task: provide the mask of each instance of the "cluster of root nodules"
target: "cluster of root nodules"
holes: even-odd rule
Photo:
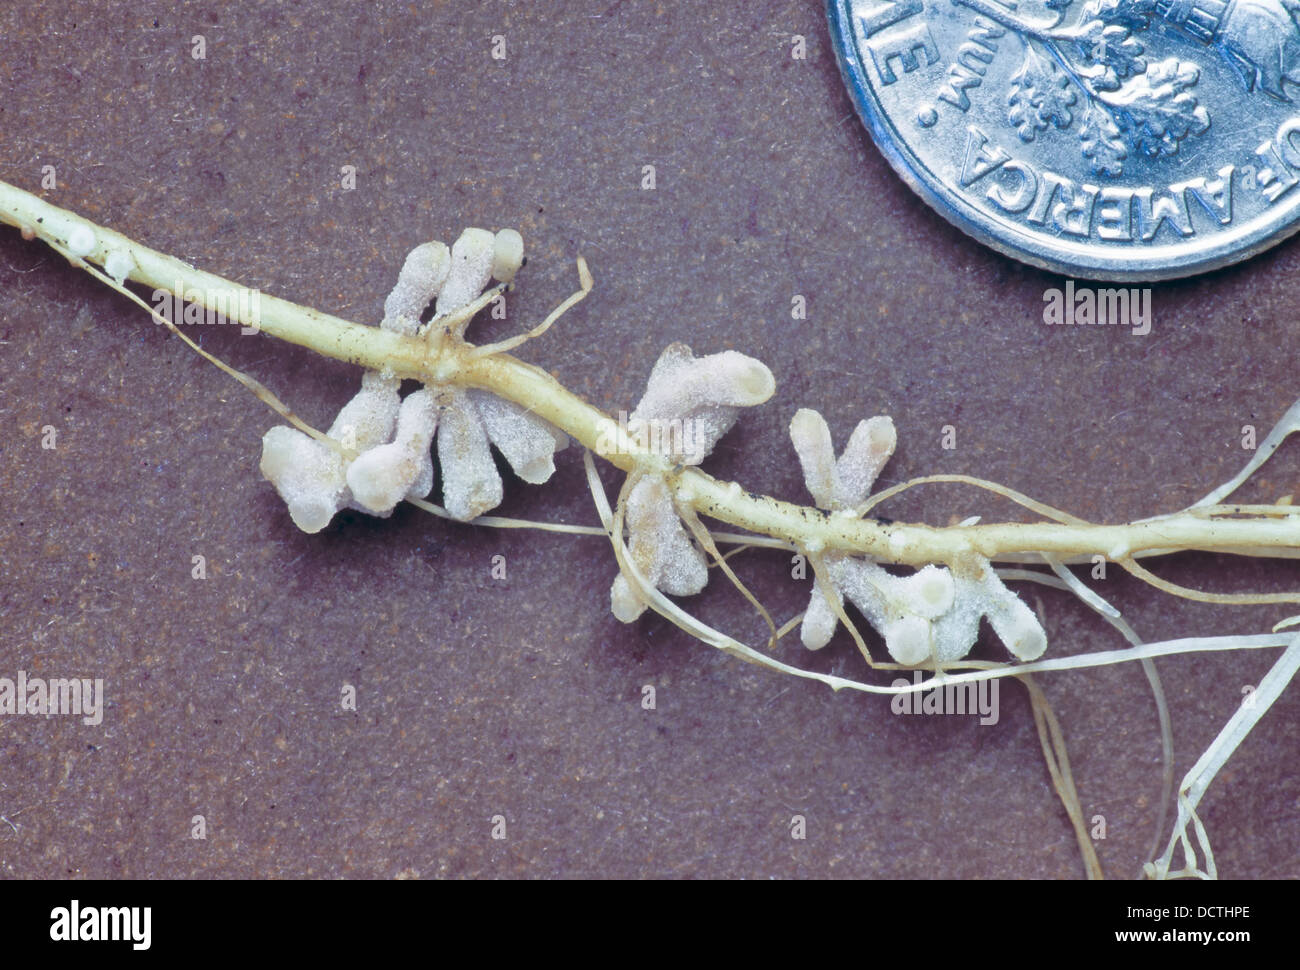
[[[619,573],[611,590],[611,609],[624,623],[636,619],[655,598],[653,591],[678,596],[700,593],[709,579],[705,554],[713,544],[687,501],[678,501],[673,484],[680,466],[700,464],[736,419],[740,408],[764,402],[774,388],[770,371],[758,360],[730,351],[696,359],[684,345],[675,344],[666,349],[652,371],[645,394],[630,418],[629,429],[644,445],[669,459],[671,471],[634,471],[620,501],[627,532],[628,557],[637,568]],[[988,560],[969,552],[952,565],[928,565],[908,575],[895,575],[869,558],[842,552],[821,551],[806,545],[800,549],[814,567],[815,585],[801,624],[801,641],[812,651],[827,645],[841,621],[853,627],[844,610],[846,598],[878,632],[893,660],[902,665],[949,664],[966,656],[977,640],[981,618],[987,617],[996,634],[1018,661],[1034,660],[1044,652],[1047,638],[1034,612],[1004,585]],[[815,410],[800,409],[791,421],[790,434],[809,490],[817,507],[835,515],[857,517],[897,441],[892,419],[880,415],[860,422],[837,459],[825,419]]]
[[[264,437],[261,472],[276,488],[296,525],[306,532],[319,532],[345,506],[385,517],[403,500],[422,501],[434,484],[433,447],[438,452],[445,513],[456,520],[469,521],[496,507],[503,500],[503,485],[490,449],[495,446],[523,481],[536,484],[547,481],[554,471],[553,454],[568,444],[567,436],[516,404],[485,391],[432,382],[400,399],[400,379],[390,371],[366,371],[358,394],[344,406],[326,433],[316,437],[286,426],[273,427]],[[424,244],[411,251],[385,304],[381,328],[409,335],[425,333],[438,340],[461,340],[474,312],[500,291],[483,292],[493,279],[508,283],[522,263],[522,240],[517,232],[467,229],[450,249],[439,241]],[[435,316],[422,327],[419,319],[429,305],[435,303]]]

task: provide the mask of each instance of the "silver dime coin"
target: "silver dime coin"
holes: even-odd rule
[[[831,30],[838,61],[859,112],[884,155],[909,185],[955,225],[1004,254],[1067,275],[1118,280],[1153,280],[1187,275],[1242,260],[1274,244],[1300,227],[1300,0],[828,0]]]

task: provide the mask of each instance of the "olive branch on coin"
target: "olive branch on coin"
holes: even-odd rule
[[[1019,34],[1025,45],[1024,61],[1011,79],[1007,121],[1027,143],[1051,126],[1064,131],[1072,128],[1080,92],[1084,99],[1078,131],[1082,151],[1094,174],[1116,177],[1123,173],[1125,162],[1136,153],[1153,158],[1176,155],[1184,138],[1203,135],[1211,126],[1210,114],[1193,93],[1201,74],[1198,64],[1175,57],[1153,60],[1135,35],[1148,30],[1156,16],[1174,28],[1177,34],[1218,50],[1249,90],[1258,89],[1278,100],[1291,101],[1281,81],[1300,84],[1300,0],[1088,0],[1078,21],[1066,27],[1062,24],[1072,0],[1045,0],[1057,20],[1050,26],[1030,24],[994,0],[952,0]]]

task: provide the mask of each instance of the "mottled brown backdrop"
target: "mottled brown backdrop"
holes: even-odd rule
[[[805,498],[786,426],[798,406],[821,408],[839,442],[862,416],[892,414],[901,442],[882,484],[936,471],[986,475],[1086,518],[1118,522],[1188,504],[1242,465],[1241,426],[1266,430],[1300,394],[1295,241],[1229,271],[1155,287],[1152,333],[1043,326],[1043,292],[1061,280],[991,253],[942,221],[890,171],[854,114],[834,63],[820,2],[282,3],[260,2],[5,4],[0,10],[0,178],[37,192],[46,164],[58,175],[48,199],[203,268],[357,321],[374,323],[408,248],[472,225],[520,228],[530,255],[505,321],[481,321],[473,333],[502,337],[534,322],[575,287],[575,256],[589,260],[596,291],[524,354],[609,411],[633,405],[659,349],[681,339],[701,353],[733,348],[762,357],[779,380],[773,401],[745,415],[705,467],[761,492]],[[994,728],[963,717],[896,717],[881,698],[841,695],[734,662],[652,617],[624,627],[607,610],[613,558],[602,540],[455,526],[405,507],[386,522],[348,513],[316,537],[299,534],[257,468],[261,436],[277,417],[118,295],[7,228],[0,237],[0,672],[105,678],[105,721],[0,719],[0,874],[19,877],[308,876],[680,876],[1079,877],[1073,833],[1049,784],[1023,691],[1007,685]],[[1161,772],[1156,717],[1141,670],[1128,665],[1043,679],[1066,731],[1085,813],[1107,819],[1098,851],[1109,875],[1133,877],[1152,837]],[[1224,875],[1300,876],[1300,690],[1290,690],[1211,788],[1202,811]],[[202,343],[323,426],[356,388],[354,369],[231,327],[209,327]],[[1277,654],[1164,660],[1181,777]],[[1145,638],[1265,631],[1289,609],[1212,607],[1171,600],[1119,575],[1101,585]],[[508,480],[504,514],[594,523],[578,453],[570,450],[544,488]],[[1300,588],[1300,569],[1187,554],[1158,567],[1177,582],[1224,590]],[[897,519],[1020,518],[1017,509],[976,491],[932,486],[891,505]],[[1054,653],[1118,647],[1118,637],[1074,600],[1037,587]],[[802,610],[808,592],[781,555],[746,553],[734,563],[780,617]],[[691,608],[754,644],[764,627],[736,593],[717,580]],[[788,639],[780,657],[852,676],[864,666],[843,634],[816,657]],[[1296,489],[1300,458],[1291,448],[1244,494],[1265,502]],[[357,686],[359,710],[340,709],[342,685]],[[807,320],[790,319],[793,295],[807,297]],[[641,709],[642,686],[657,688],[657,711]],[[207,819],[207,840],[189,838],[194,815]],[[807,839],[790,838],[792,816],[807,818]],[[207,579],[191,579],[192,556],[206,556]],[[341,191],[340,171],[355,165],[356,190]],[[793,35],[807,37],[807,59],[791,58]],[[986,630],[978,655],[1004,656]],[[495,815],[506,818],[507,839],[489,838]],[[940,448],[946,424],[957,428],[957,449]],[[505,35],[506,59],[491,58],[493,35]],[[641,189],[643,165],[655,166],[656,189]],[[57,428],[57,448],[40,448],[44,426]]]

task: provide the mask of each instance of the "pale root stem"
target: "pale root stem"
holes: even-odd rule
[[[1172,803],[1174,779],[1174,757],[1172,724],[1165,692],[1153,659],[1143,657],[1139,661],[1150,685],[1156,710],[1161,742],[1162,766],[1162,782],[1157,819],[1151,844],[1146,857],[1149,862],[1154,860],[1164,833],[1169,810]],[[999,577],[1005,580],[1022,580],[1031,581],[1073,593],[1088,606],[1098,613],[1134,647],[1143,647],[1143,642],[1117,609],[1088,587],[1056,561],[1048,561],[1055,573],[1055,578],[1033,570],[997,569]]]
[[[1234,605],[1254,605],[1280,603],[1300,602],[1300,593],[1270,593],[1266,594],[1244,593],[1240,594],[1228,593],[1214,593],[1202,591],[1170,582],[1157,576],[1138,564],[1130,557],[1116,560],[1120,566],[1137,578],[1162,591],[1179,597],[1200,602]]]
[[[580,284],[580,289],[560,303],[539,325],[524,333],[493,344],[476,346],[470,353],[470,357],[481,357],[513,350],[525,343],[542,335],[569,309],[584,299],[593,288],[594,282],[584,259],[579,255],[577,262]]]
[[[678,515],[698,542],[741,594],[757,611],[770,630],[768,649],[774,649],[777,639],[777,628],[769,612],[735,573],[717,547],[709,532],[689,506],[677,508]]]
[[[133,264],[128,279],[145,286],[173,292],[180,282],[187,293],[195,292],[204,308],[223,311],[243,325],[263,330],[289,342],[313,349],[324,355],[377,370],[389,364],[399,376],[416,376],[427,349],[420,340],[375,327],[363,327],[324,313],[260,293],[255,301],[251,289],[195,268],[174,257],[159,252],[6,183],[0,182],[0,220],[56,247],[73,264],[83,267],[87,261],[103,266],[111,252],[127,253]],[[95,243],[81,256],[75,256],[67,248],[68,239],[78,227],[91,231]],[[230,306],[258,307],[257,319],[240,318],[228,313]]]
[[[1292,634],[1288,637],[1286,649],[1250,695],[1241,703],[1215,739],[1185,776],[1178,789],[1178,813],[1173,834],[1164,854],[1146,867],[1146,874],[1156,878],[1181,877],[1217,878],[1217,873],[1207,834],[1196,810],[1211,781],[1295,676],[1300,667],[1300,636]],[[1198,868],[1196,853],[1187,829],[1193,827],[1197,843],[1205,855],[1205,869]],[[1184,853],[1184,868],[1178,871],[1171,870],[1174,854],[1180,848]]]
[[[778,629],[775,638],[777,642],[794,630],[799,625],[805,613],[801,612],[789,620]]]
[[[527,529],[579,535],[606,536],[606,530],[601,527],[565,524],[496,516],[482,515],[470,520],[466,524],[480,525],[493,528],[512,529]],[[407,498],[406,501],[416,507],[437,517],[458,522],[462,521],[454,517],[441,506],[423,499]]]
[[[857,508],[859,515],[865,515],[878,504],[902,492],[922,484],[945,483],[967,484],[986,490],[1010,500],[1046,518],[1065,523],[1088,524],[1085,520],[1034,499],[1016,490],[995,482],[973,476],[958,474],[936,474],[915,478],[875,493]]]
[[[1062,730],[1046,695],[1029,674],[1016,677],[1023,683],[1030,695],[1032,711],[1045,762],[1054,787],[1070,819],[1084,863],[1085,871],[1089,879],[1098,880],[1102,878],[1101,866],[1089,834],[1074,781]]]
[[[473,344],[438,339],[440,327],[421,337],[353,323],[270,296],[259,295],[257,318],[237,321],[339,360],[417,380],[481,388],[521,405],[593,450],[602,440],[617,445],[602,456],[625,471],[640,470],[664,475],[696,513],[788,543],[868,556],[883,562],[919,566],[929,563],[951,563],[972,552],[991,560],[1045,553],[1061,558],[1099,555],[1117,562],[1147,552],[1295,549],[1300,546],[1300,516],[1221,520],[1185,513],[1129,524],[1089,525],[997,485],[993,489],[1049,517],[1067,521],[939,527],[916,524],[893,524],[838,515],[742,491],[695,468],[673,469],[666,459],[623,432],[612,418],[567,390],[547,372],[502,353],[476,357]],[[142,285],[197,294],[205,307],[227,310],[245,306],[246,288],[183,263],[6,184],[0,182],[0,219],[54,245],[78,266],[87,260],[102,265],[112,252],[127,252],[132,262],[130,279]],[[90,231],[94,241],[82,258],[68,251],[68,237],[79,228]],[[1300,593],[1268,595],[1264,602],[1300,602]],[[590,274],[584,274],[582,293],[586,294]],[[1206,498],[1221,501],[1222,489]]]
[[[834,587],[829,576],[829,567],[822,555],[813,555],[805,550],[804,554],[808,562],[813,566],[815,581],[813,585],[814,595],[822,595],[839,622],[849,633],[861,655],[869,666],[875,668],[878,664],[871,655],[864,638],[846,611],[844,605],[837,597],[830,595],[827,591]]]
[[[1192,508],[1216,507],[1239,487],[1261,466],[1266,462],[1289,435],[1300,429],[1300,400],[1293,404],[1265,438],[1256,448],[1251,458],[1236,476],[1215,489],[1192,506]]]
[[[1069,571],[1057,558],[1045,554],[1044,559],[1052,570],[1067,588],[1081,598],[1088,605],[1109,618],[1116,618],[1120,617],[1120,612],[1108,603]]]
[[[121,294],[144,309],[156,323],[162,325],[179,338],[197,354],[240,383],[256,397],[295,427],[347,457],[354,457],[339,442],[302,420],[272,392],[260,382],[205,350],[196,342],[176,326],[174,322],[143,301],[139,296],[95,266],[83,262],[71,252],[56,242],[50,242],[51,247],[87,272],[93,277]]]

